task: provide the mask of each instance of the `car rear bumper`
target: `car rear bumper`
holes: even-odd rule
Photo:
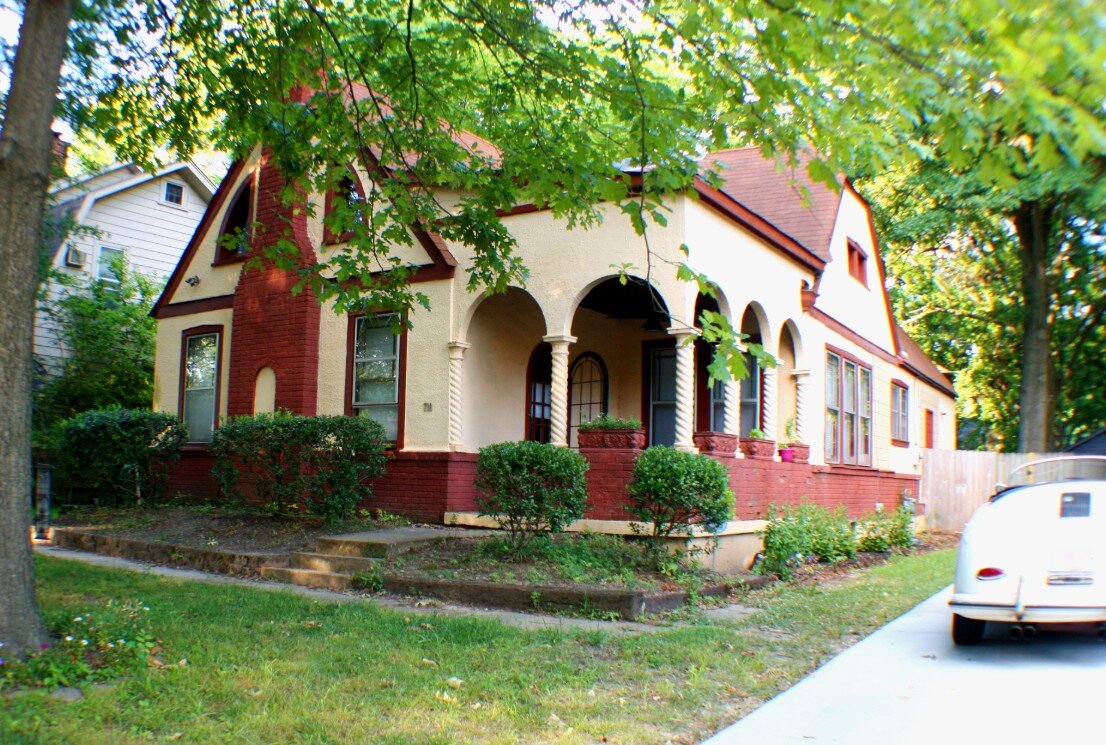
[[[984,621],[1031,623],[1085,623],[1106,622],[1106,607],[1025,606],[1020,609],[1013,605],[976,603],[963,599],[959,599],[954,596],[949,605],[952,612],[964,617]]]

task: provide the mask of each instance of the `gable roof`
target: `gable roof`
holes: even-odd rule
[[[807,175],[806,166],[813,158],[812,152],[797,153],[798,166],[789,166],[765,157],[759,147],[743,147],[710,153],[699,162],[705,170],[716,172],[722,179],[721,191],[773,224],[824,262],[830,262],[830,243],[842,195],[821,183],[815,182]]]
[[[51,189],[52,195],[65,194],[62,200],[48,208],[48,218],[53,226],[59,226],[64,220],[69,219],[78,224],[82,223],[97,201],[145,184],[163,176],[178,174],[208,203],[212,199],[215,189],[211,182],[199,168],[189,161],[178,161],[151,173],[143,171],[133,164],[117,165],[77,180],[57,182]],[[54,261],[64,241],[65,231],[56,230],[49,238],[51,253]]]
[[[1106,427],[1088,435],[1077,442],[1063,449],[1063,452],[1075,453],[1085,455],[1106,455]]]
[[[935,387],[955,397],[957,393],[950,380],[941,370],[924,352],[912,337],[896,322],[893,327],[900,351],[899,355],[903,362],[904,366],[916,375],[924,379]]]

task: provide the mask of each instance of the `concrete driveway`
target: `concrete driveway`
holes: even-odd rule
[[[1089,631],[1042,631],[1034,642],[1010,642],[1007,628],[991,623],[986,641],[977,647],[954,647],[949,637],[950,614],[946,605],[951,589],[945,590],[838,656],[803,681],[705,742],[710,745],[743,745],[822,744],[869,745],[991,743],[1040,743],[1057,744],[1106,743],[1106,644]]]

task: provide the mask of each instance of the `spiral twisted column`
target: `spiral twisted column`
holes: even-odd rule
[[[808,416],[807,405],[808,387],[810,383],[810,370],[795,369],[791,373],[796,385],[796,405],[794,419],[796,437],[800,443],[808,443],[807,436],[807,420]]]
[[[723,425],[725,433],[740,436],[741,406],[740,381],[729,380],[724,382],[724,418]]]
[[[449,363],[448,372],[449,394],[448,429],[449,446],[451,450],[460,450],[463,446],[463,360],[465,351],[471,347],[469,343],[457,341],[448,343],[449,351]]]
[[[554,446],[568,446],[568,370],[569,346],[577,340],[571,336],[547,336],[542,339],[551,345],[552,369],[550,397],[550,441]]]
[[[761,427],[769,439],[778,439],[777,420],[776,414],[777,408],[777,368],[764,368],[762,375],[761,384]]]
[[[675,448],[683,451],[698,452],[693,440],[694,428],[695,398],[695,373],[693,340],[698,334],[697,329],[686,327],[673,327],[668,329],[668,334],[676,339],[676,381]]]

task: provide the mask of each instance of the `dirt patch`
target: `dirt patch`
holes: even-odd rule
[[[180,507],[166,507],[146,510],[124,509],[87,509],[64,514],[54,523],[59,527],[72,527],[107,535],[195,548],[235,552],[286,554],[292,551],[313,551],[317,538],[324,535],[362,531],[408,524],[403,519],[377,519],[377,515],[365,513],[356,519],[330,524],[321,519],[306,517],[294,519],[275,517],[254,511],[224,508]]]

